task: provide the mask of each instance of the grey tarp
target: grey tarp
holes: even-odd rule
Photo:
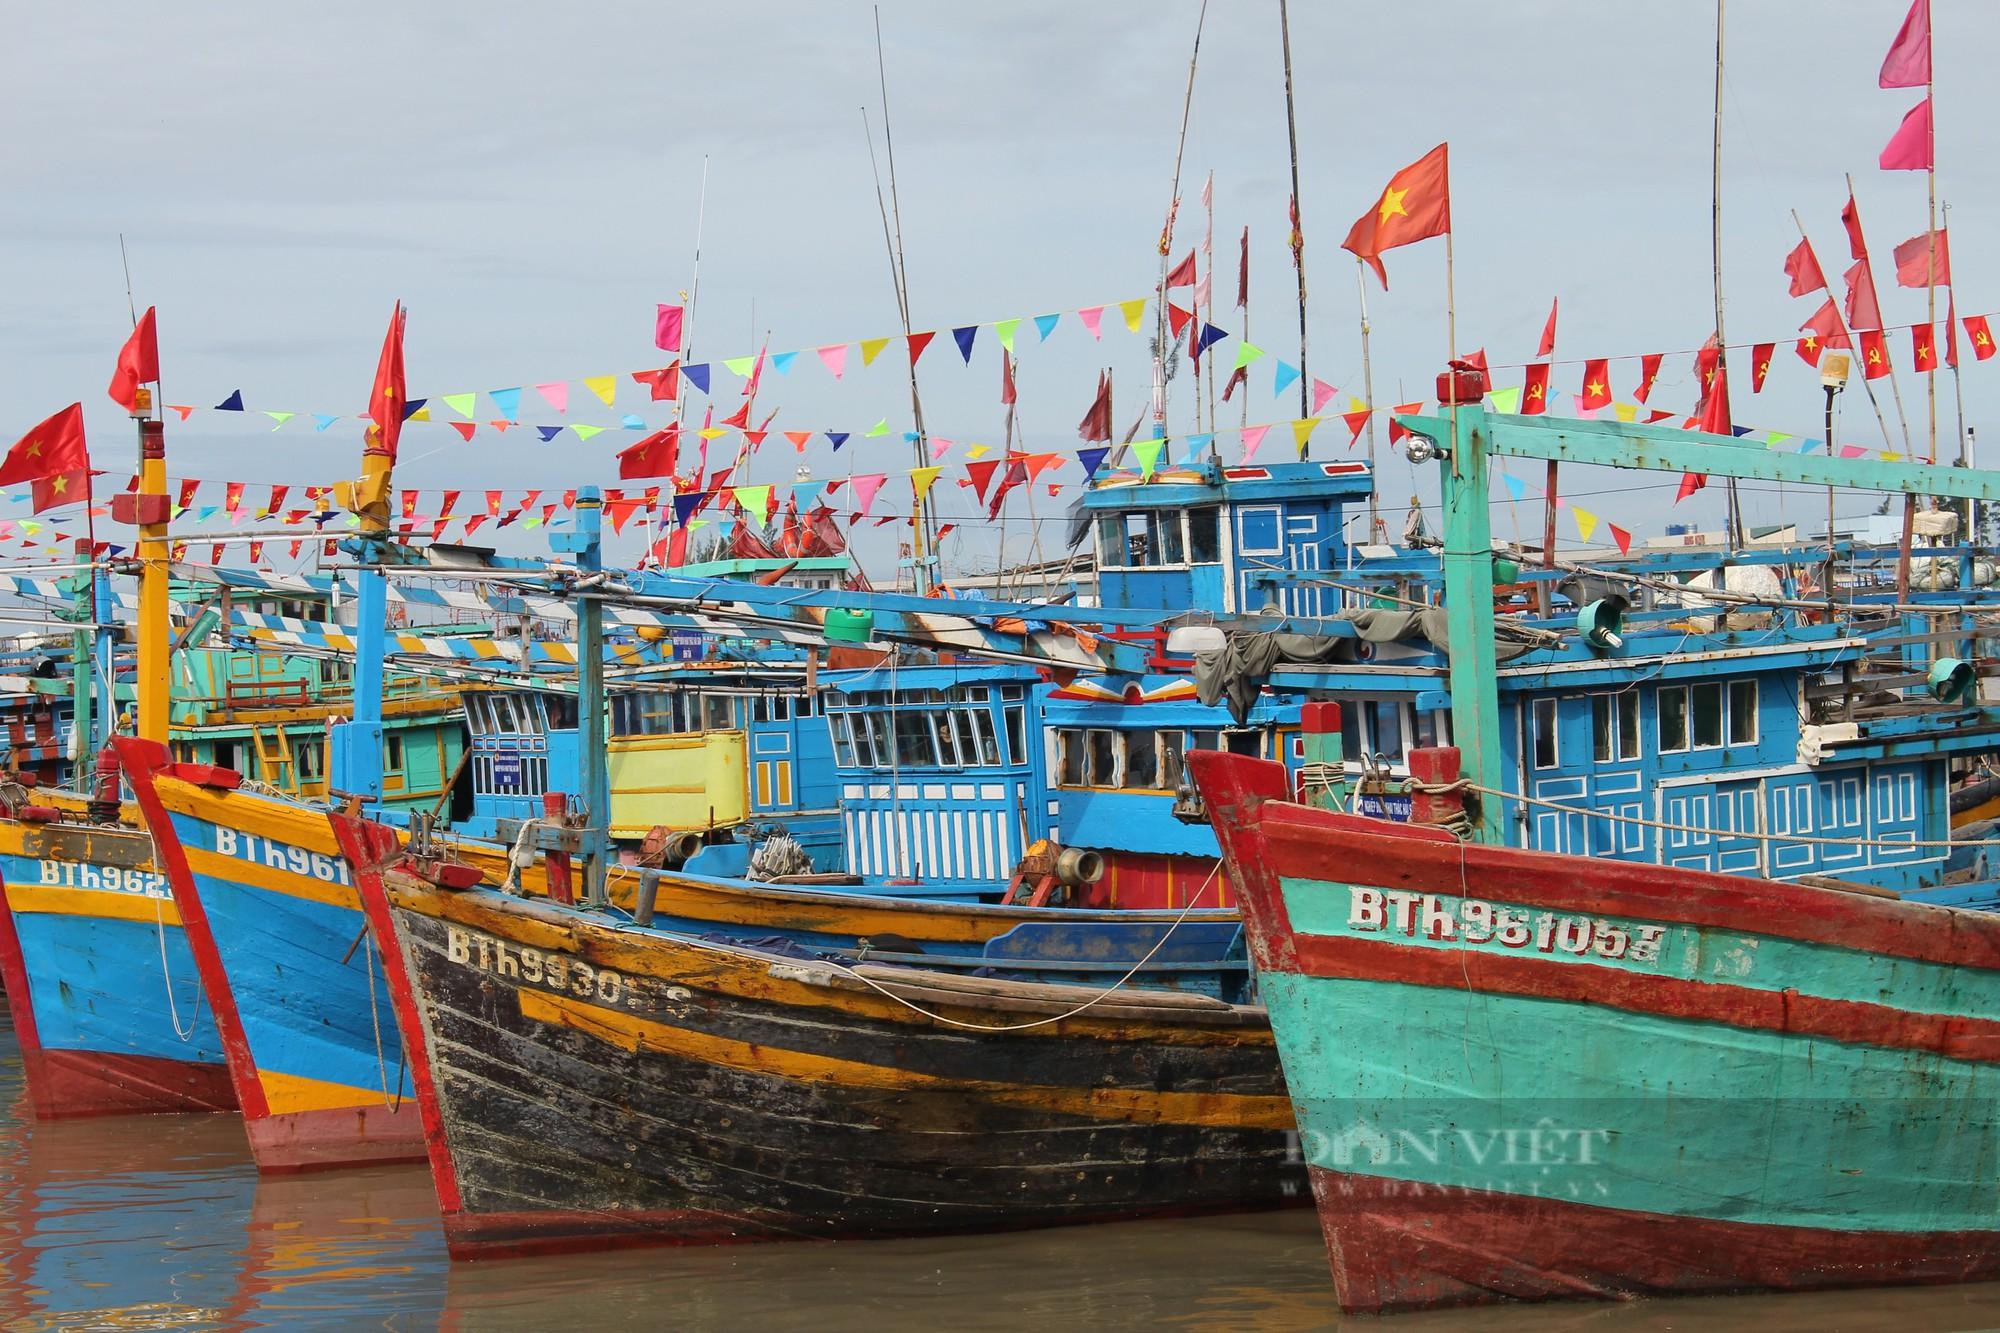
[[[1225,700],[1237,725],[1247,724],[1249,713],[1270,671],[1281,665],[1332,665],[1359,661],[1359,644],[1423,639],[1449,655],[1445,610],[1441,609],[1364,609],[1345,612],[1333,618],[1354,624],[1355,638],[1266,631],[1231,632],[1223,649],[1196,654],[1194,668],[1198,699],[1206,706]],[[1507,660],[1529,650],[1533,644],[1499,642],[1497,660]]]

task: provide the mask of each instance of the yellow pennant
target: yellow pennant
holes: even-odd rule
[[[1613,406],[1615,415],[1619,421],[1629,423],[1635,421],[1638,410],[1637,404],[1621,403],[1614,403]]]
[[[1295,442],[1302,449],[1319,423],[1319,418],[1294,419],[1292,426]]]
[[[932,485],[943,469],[939,466],[925,466],[912,469],[911,480],[915,498],[920,501],[924,499]]]
[[[865,366],[870,365],[887,345],[890,339],[886,338],[864,339],[859,344]]]
[[[1138,332],[1146,303],[1145,298],[1120,302],[1119,309],[1123,315],[1129,331]]]
[[[966,449],[966,457],[973,460],[977,460],[991,451],[989,446],[981,445],[972,445]]]
[[[1580,539],[1586,542],[1590,541],[1595,528],[1599,521],[1598,516],[1571,503],[1570,508],[1577,523]]]
[[[602,376],[585,378],[582,382],[589,389],[607,406],[613,406],[618,378],[614,375]]]

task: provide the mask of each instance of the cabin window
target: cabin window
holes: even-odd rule
[[[1364,740],[1369,754],[1395,761],[1402,759],[1405,751],[1404,703],[1394,700],[1363,700],[1359,708],[1364,726]]]
[[[578,707],[576,698],[566,695],[548,695],[544,699],[548,728],[552,730],[576,730],[578,726]]]
[[[1157,734],[1159,764],[1156,785],[1165,790],[1177,790],[1184,779],[1184,754],[1182,733],[1175,731],[1162,731]]]
[[[1160,767],[1157,732],[1140,732],[1127,734],[1124,776],[1121,785],[1132,788],[1152,788],[1157,787]]]
[[[1188,749],[1216,751],[1223,749],[1220,730],[1212,729],[1197,729],[1189,732]]]
[[[1189,510],[1187,515],[1189,563],[1219,563],[1221,559],[1219,508],[1208,506]]]
[[[1531,701],[1532,766],[1537,769],[1555,768],[1559,761],[1557,700],[1544,698]]]
[[[1058,784],[1069,787],[1081,787],[1086,785],[1085,752],[1083,733],[1071,730],[1056,732]]]
[[[475,736],[487,734],[492,730],[492,725],[486,699],[481,694],[467,693],[462,698],[468,729]]]
[[[792,713],[790,697],[785,695],[773,695],[769,699],[770,720],[774,722],[783,722],[791,720]]]
[[[952,712],[948,710],[935,710],[927,713],[940,764],[945,767],[953,768],[962,767],[968,760],[961,760],[952,723]]]
[[[1640,745],[1638,695],[1633,691],[1628,690],[1617,694],[1592,696],[1593,732],[1593,757],[1598,763],[1638,758]]]
[[[829,729],[834,751],[836,765],[840,767],[855,767],[855,761],[853,737],[849,727],[849,716],[843,713],[836,713],[829,716]]]
[[[1689,750],[1688,691],[1686,687],[1662,687],[1657,693],[1659,748],[1662,752],[1679,752]]]
[[[733,729],[735,722],[732,696],[720,694],[706,694],[702,697],[703,721],[702,729],[706,731],[727,730]]]
[[[1092,729],[1084,733],[1085,767],[1085,785],[1093,787],[1115,787],[1119,785],[1118,759],[1119,737],[1117,732],[1104,729]]]
[[[1002,685],[1000,689],[1000,695],[1003,700],[1019,700],[1025,698],[1025,687],[1020,685]]]
[[[298,780],[302,782],[315,782],[320,779],[324,772],[323,745],[319,742],[300,743],[295,751]]]
[[[1263,732],[1255,729],[1232,729],[1222,733],[1223,746],[1228,752],[1253,757],[1263,757]]]
[[[1729,744],[1755,744],[1758,738],[1758,689],[1756,680],[1737,680],[1729,683]]]
[[[769,711],[769,701],[766,695],[759,694],[751,697],[751,720],[755,722],[766,722],[770,720]]]
[[[898,766],[923,767],[935,767],[937,763],[928,726],[927,714],[918,710],[897,710],[894,714],[895,753]]]
[[[1722,686],[1718,681],[1690,686],[1690,707],[1692,743],[1695,749],[1720,747],[1723,743],[1723,723],[1724,701]]]
[[[383,765],[386,773],[401,773],[404,768],[404,751],[403,738],[399,735],[391,733],[384,736],[384,756]]]

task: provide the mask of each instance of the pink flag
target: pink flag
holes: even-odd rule
[[[1312,388],[1313,395],[1312,402],[1313,412],[1316,416],[1336,393],[1336,388],[1315,377]]]
[[[863,474],[850,479],[859,513],[867,513],[877,493],[886,480],[886,474]]]
[[[931,458],[933,463],[938,462],[952,447],[953,441],[939,437],[931,437]]]
[[[681,350],[684,315],[684,306],[660,304],[657,308],[656,323],[656,346],[662,350],[677,352]]]
[[[1077,312],[1081,320],[1094,338],[1101,341],[1101,332],[1100,325],[1104,307],[1100,306],[1082,309]]]
[[[1927,98],[1908,113],[1899,128],[1882,151],[1878,160],[1882,170],[1929,170],[1933,165],[1932,139],[1933,135],[1931,100]]]
[[[1884,89],[1927,86],[1931,79],[1930,0],[1915,0],[1886,55],[1879,76],[1879,86]]]
[[[1245,427],[1241,431],[1241,438],[1244,450],[1242,462],[1247,464],[1252,458],[1270,429],[1268,426]]]
[[[566,413],[568,382],[554,382],[535,386],[538,393],[559,413]]]
[[[846,344],[816,349],[823,362],[836,379],[842,378],[848,349]]]
[[[1902,243],[1894,249],[1898,286],[1924,288],[1930,285],[1933,249],[1931,233],[1925,232]],[[1951,286],[1948,232],[1941,229],[1935,235],[1936,285]]]

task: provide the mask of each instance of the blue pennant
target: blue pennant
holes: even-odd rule
[[[503,418],[511,422],[518,419],[518,410],[522,389],[517,387],[489,391],[489,395],[500,412]]]
[[[835,453],[843,446],[852,432],[839,432],[827,431],[826,436],[831,441]]]
[[[1216,438],[1216,432],[1209,432],[1200,434],[1191,435],[1186,438],[1187,450],[1186,461],[1191,463],[1197,461],[1200,455]]]
[[[420,398],[406,401],[403,412],[403,420],[407,421],[417,412],[423,409],[427,403],[427,399]]]
[[[676,495],[673,499],[675,521],[678,527],[685,528],[705,497],[699,492]]]
[[[565,427],[560,426],[539,426],[535,428],[544,442],[552,441]]]
[[[1212,324],[1205,323],[1202,328],[1199,340],[1199,348],[1204,351],[1229,335],[1228,331]]]
[[[964,361],[969,364],[973,346],[979,327],[975,325],[953,329],[953,336]]]
[[[314,414],[314,419],[316,423],[316,431],[323,432],[340,418],[336,415],[320,414]]]
[[[1300,378],[1300,370],[1278,359],[1274,376],[1274,397],[1282,395],[1286,389]]]
[[[781,375],[785,375],[789,373],[790,368],[798,353],[794,351],[777,353],[770,356],[769,361],[774,370]]]
[[[245,410],[240,389],[231,393],[224,401],[217,405],[215,410],[224,410],[241,412]]]
[[[646,424],[640,416],[628,414],[622,417],[622,428],[630,430],[646,430]]]
[[[1085,467],[1087,480],[1093,478],[1103,463],[1109,452],[1109,447],[1079,449],[1077,453],[1078,461]]]
[[[1040,341],[1045,341],[1058,324],[1060,317],[1059,313],[1035,316],[1034,321],[1040,336]]]
[[[705,394],[709,393],[710,383],[710,367],[708,363],[683,366],[682,374],[697,390]]]

